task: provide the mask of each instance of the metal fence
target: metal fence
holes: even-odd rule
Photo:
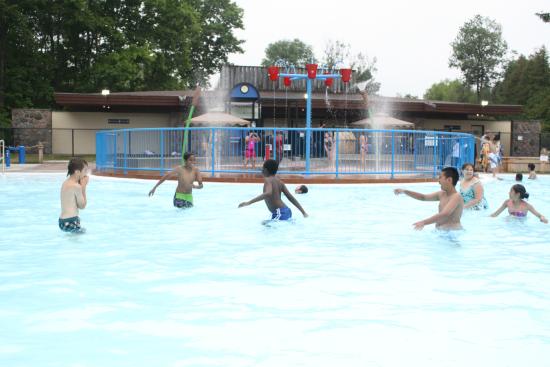
[[[60,128],[0,128],[0,140],[4,140],[7,146],[12,146],[23,145],[28,147],[37,146],[39,141],[44,144],[44,152],[47,154],[72,155],[70,156],[81,155],[91,155],[95,154],[95,141],[96,133],[102,129],[82,129]]]
[[[310,129],[310,134],[304,128],[240,128],[222,127],[218,128],[189,128],[188,144],[185,150],[193,152],[200,170],[213,176],[220,173],[246,173],[259,172],[264,160],[271,158],[279,161],[279,172],[285,174],[322,175],[326,174],[339,176],[364,174],[393,176],[400,175],[414,175],[435,176],[442,167],[449,166],[459,167],[465,162],[473,162],[475,154],[475,139],[471,134],[428,131],[348,129]],[[185,128],[157,128],[153,129],[127,129],[100,131],[96,137],[96,168],[101,171],[119,171],[125,174],[131,171],[159,171],[161,175],[182,162],[182,144]],[[307,136],[310,136],[308,156],[307,151]]]

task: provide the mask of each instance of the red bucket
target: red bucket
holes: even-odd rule
[[[277,81],[279,77],[279,67],[275,66],[269,66],[268,69],[269,77],[271,81]]]
[[[318,65],[316,64],[306,64],[307,74],[308,74],[308,78],[313,79],[317,78],[316,77]]]
[[[291,81],[290,77],[284,77],[283,82],[284,82],[284,86],[286,87],[290,87],[291,85]]]
[[[340,73],[342,78],[342,80],[344,83],[348,83],[350,81],[351,77],[352,69],[348,68],[350,69],[340,69]]]

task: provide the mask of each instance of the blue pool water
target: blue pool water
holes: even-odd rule
[[[436,212],[437,204],[393,195],[394,185],[312,185],[308,194],[297,197],[312,217],[304,219],[294,207],[295,222],[264,227],[260,222],[269,216],[263,202],[237,210],[238,203],[260,194],[261,184],[207,184],[195,193],[196,208],[183,212],[171,207],[176,182],[165,182],[151,199],[146,195],[155,182],[92,177],[88,189],[89,206],[80,214],[86,235],[64,234],[58,228],[60,174],[8,174],[0,177],[0,366],[28,366],[188,366],[192,367],[293,366],[546,366],[550,365],[550,250],[548,238],[550,228],[529,214],[526,221],[510,220],[504,213],[498,218],[487,217],[506,198],[513,179],[485,183],[490,212],[466,212],[462,220],[466,231],[450,235],[435,231],[432,226],[416,233],[411,224]],[[526,183],[534,207],[550,218],[550,177],[541,177],[538,181]],[[398,186],[424,192],[436,190],[437,184],[411,184]]]

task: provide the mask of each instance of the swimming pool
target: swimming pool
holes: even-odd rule
[[[195,208],[184,212],[171,207],[176,182],[165,182],[151,199],[146,195],[155,182],[149,181],[91,177],[88,191],[89,207],[80,213],[86,235],[63,234],[57,227],[61,174],[10,174],[0,177],[0,326],[0,366],[13,366],[464,366],[548,366],[550,359],[550,263],[548,243],[549,228],[531,215],[524,221],[487,217],[506,197],[513,180],[485,183],[490,212],[466,212],[463,218],[464,232],[452,235],[436,232],[432,226],[415,233],[411,224],[434,213],[438,205],[392,194],[393,185],[312,185],[308,194],[297,197],[311,217],[304,219],[293,209],[296,221],[265,227],[260,222],[269,216],[263,202],[237,210],[237,204],[260,193],[261,184],[205,184],[205,189],[195,191]],[[539,181],[525,183],[534,207],[550,217],[550,177],[540,177]],[[429,193],[437,184],[410,184],[398,186]]]

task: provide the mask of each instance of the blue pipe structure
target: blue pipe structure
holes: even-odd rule
[[[337,79],[342,77],[338,74],[316,74],[315,79],[309,78],[308,74],[288,73],[280,73],[279,76],[283,78],[288,77],[292,80],[299,80],[306,79],[306,132],[305,136],[306,142],[306,148],[305,153],[306,157],[306,172],[310,172],[310,163],[311,141],[311,127],[312,109],[311,104],[312,84],[312,80],[318,79],[316,80]]]

